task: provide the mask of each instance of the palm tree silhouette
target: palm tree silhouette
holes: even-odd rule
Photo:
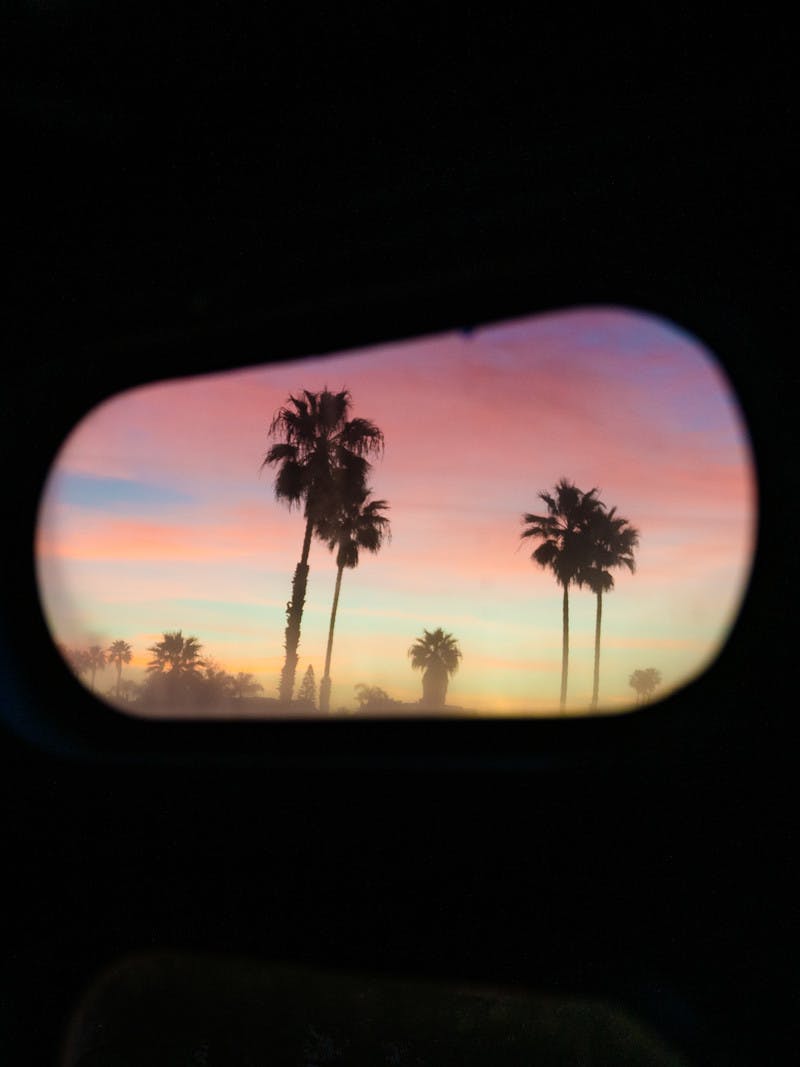
[[[598,703],[600,646],[603,594],[611,591],[615,585],[611,570],[626,567],[631,573],[635,572],[634,552],[639,542],[639,531],[630,525],[627,519],[617,516],[615,506],[606,512],[604,506],[593,511],[588,517],[586,531],[591,543],[592,561],[590,565],[580,569],[575,578],[579,586],[587,585],[597,597],[595,636],[593,691],[591,708],[596,710]]]
[[[95,683],[96,670],[104,670],[106,663],[104,651],[100,646],[94,645],[89,648],[86,652],[86,669],[91,672],[90,688],[94,691]]]
[[[522,518],[525,527],[520,538],[534,538],[543,542],[532,552],[531,559],[539,565],[552,571],[563,590],[562,615],[562,661],[560,707],[563,713],[566,701],[569,653],[569,610],[568,589],[570,584],[576,582],[578,573],[591,565],[591,543],[587,535],[587,525],[592,514],[601,508],[596,488],[584,493],[566,479],[561,479],[554,488],[553,493],[541,492],[537,495],[547,505],[547,513],[543,515],[525,513]]]
[[[662,680],[662,674],[656,669],[651,667],[644,669],[639,669],[633,672],[629,679],[629,685],[635,689],[638,699],[637,704],[643,704],[653,693]]]
[[[449,679],[458,669],[462,655],[456,639],[439,628],[432,632],[423,630],[423,637],[417,639],[408,651],[412,668],[424,671],[422,678],[423,694],[421,702],[426,707],[435,708],[444,707]]]
[[[389,519],[381,513],[390,507],[385,500],[369,500],[371,491],[367,486],[343,487],[338,511],[328,513],[319,520],[317,528],[318,537],[327,542],[329,550],[336,550],[337,575],[331,613],[323,676],[320,683],[319,704],[321,713],[329,713],[331,684],[330,671],[334,631],[343,572],[345,568],[353,569],[358,566],[360,549],[376,554],[391,536]]]
[[[150,677],[146,687],[146,697],[149,702],[175,707],[191,703],[202,697],[204,683],[200,668],[210,668],[214,673],[215,667],[200,658],[201,646],[196,636],[184,637],[181,630],[164,633],[163,639],[147,650],[153,655],[146,669]]]
[[[346,390],[333,394],[327,389],[319,393],[304,391],[299,396],[290,396],[286,405],[275,414],[270,427],[270,436],[282,439],[270,447],[262,464],[278,467],[274,485],[276,497],[292,507],[303,505],[306,524],[300,559],[292,580],[292,596],[286,608],[285,659],[280,682],[280,700],[287,705],[291,702],[297,668],[299,639],[309,571],[308,560],[312,536],[317,523],[332,506],[335,477],[347,484],[363,486],[370,466],[366,456],[381,453],[383,446],[383,433],[371,422],[364,419],[349,419],[352,395]]]
[[[181,630],[173,632],[165,632],[161,641],[147,649],[154,655],[147,667],[148,672],[156,674],[170,674],[174,676],[198,676],[200,668],[207,665],[200,657],[202,647],[197,638],[192,636],[184,638]]]
[[[118,700],[120,697],[120,692],[122,665],[131,662],[132,654],[132,649],[130,645],[123,640],[116,640],[111,644],[107,650],[107,662],[111,664],[115,664],[117,669],[117,677],[115,693]]]

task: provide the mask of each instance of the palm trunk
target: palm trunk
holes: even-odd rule
[[[591,708],[595,711],[598,705],[599,679],[600,645],[602,614],[602,591],[597,591],[597,601],[595,635],[594,669],[593,686],[593,692]]]
[[[319,705],[321,713],[326,714],[330,711],[330,694],[331,688],[330,669],[334,630],[344,566],[340,564],[338,568],[330,621],[323,676],[320,685]]]
[[[562,667],[561,682],[560,709],[563,714],[565,708],[567,689],[568,666],[569,652],[569,616],[568,593],[568,584],[564,585],[562,616],[563,625],[562,646]]]
[[[93,666],[91,671],[90,688],[91,691],[94,691],[95,679],[96,671],[96,667]]]
[[[122,663],[120,660],[117,664],[117,677],[116,692],[116,696],[119,701],[120,698],[120,693],[121,677]]]
[[[445,707],[449,678],[447,670],[440,664],[435,664],[430,665],[423,675],[422,681],[423,691],[422,706],[428,709],[437,709]]]
[[[281,675],[279,694],[282,703],[288,705],[291,701],[294,688],[297,665],[299,657],[297,652],[300,636],[300,628],[306,593],[309,568],[308,561],[313,530],[313,520],[309,517],[307,521],[302,550],[301,559],[295,570],[292,585],[292,598],[286,608],[287,622],[285,633],[285,660]]]

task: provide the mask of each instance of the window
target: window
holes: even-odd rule
[[[246,718],[583,715],[625,711],[670,692],[702,672],[718,653],[739,610],[752,561],[756,513],[755,470],[743,418],[723,371],[700,342],[663,319],[614,307],[579,309],[216,375],[154,383],[113,397],[90,413],[73,431],[54,462],[41,502],[36,549],[40,595],[53,638],[84,683],[110,705],[137,716]]]

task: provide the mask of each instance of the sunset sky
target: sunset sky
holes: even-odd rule
[[[290,579],[302,549],[303,517],[274,499],[272,470],[261,468],[272,416],[292,392],[350,389],[354,415],[372,419],[385,432],[385,452],[370,476],[375,495],[391,504],[392,543],[344,574],[333,655],[331,707],[355,705],[355,683],[380,686],[399,701],[421,697],[420,677],[411,670],[407,649],[424,629],[444,628],[458,639],[464,659],[448,690],[448,703],[495,714],[557,710],[561,659],[561,589],[529,557],[534,544],[520,542],[521,513],[545,510],[537,495],[564,476],[585,490],[598,486],[601,497],[641,531],[636,574],[615,572],[616,589],[604,599],[600,699],[608,709],[630,706],[636,697],[627,680],[635,668],[658,667],[664,678],[663,693],[696,675],[718,651],[737,612],[749,571],[756,515],[755,480],[747,435],[724,373],[699,342],[664,320],[618,309],[589,309],[556,313],[460,332],[137,388],[102,403],[72,432],[56,459],[42,498],[37,544],[40,590],[54,640],[73,648],[125,639],[135,651],[125,677],[142,680],[150,646],[170,629],[197,636],[207,654],[230,672],[252,671],[268,696],[277,696]],[[297,683],[310,662],[321,676],[336,567],[325,545],[313,543]],[[591,698],[595,597],[574,589],[571,599],[571,644],[568,709],[584,710]],[[264,356],[279,356],[264,337]]]

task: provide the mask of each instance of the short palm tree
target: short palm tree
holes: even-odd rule
[[[591,516],[603,507],[597,497],[597,488],[584,493],[566,479],[561,479],[554,488],[553,493],[541,492],[538,497],[546,504],[547,510],[544,515],[525,513],[522,518],[524,529],[520,538],[532,538],[542,542],[531,554],[531,559],[540,566],[551,570],[563,590],[562,607],[562,659],[560,707],[563,712],[566,703],[569,655],[569,608],[568,589],[571,584],[576,583],[579,572],[584,571],[591,565],[591,543],[586,533],[587,525]]]
[[[117,679],[115,693],[118,700],[121,695],[121,680],[122,666],[131,662],[132,656],[132,649],[130,645],[123,640],[115,640],[109,647],[106,652],[107,658],[107,662],[116,666],[117,670]]]
[[[332,393],[326,389],[319,393],[304,391],[297,396],[290,396],[286,405],[279,409],[271,423],[269,434],[278,440],[267,452],[262,466],[271,465],[277,468],[274,486],[276,498],[286,502],[289,508],[303,506],[306,523],[300,561],[296,567],[292,583],[292,595],[286,610],[285,659],[280,682],[280,699],[286,706],[291,701],[297,668],[300,631],[309,571],[308,561],[312,537],[317,523],[330,509],[334,480],[338,478],[355,485],[364,485],[370,465],[366,457],[383,451],[383,433],[369,420],[349,418],[352,398],[348,390]]]
[[[425,707],[434,708],[444,707],[449,679],[458,669],[462,656],[457,640],[439,628],[432,632],[424,630],[422,637],[417,639],[408,651],[412,668],[423,671],[422,679],[423,695],[421,702]]]
[[[344,568],[353,569],[358,566],[360,549],[376,554],[391,536],[389,519],[382,513],[389,508],[386,500],[369,500],[371,490],[365,486],[354,486],[349,489],[343,488],[338,510],[330,512],[319,520],[317,531],[321,539],[326,541],[330,550],[336,550],[337,575],[331,613],[323,676],[320,684],[319,705],[321,714],[329,712],[331,683],[330,670],[334,631]]]
[[[598,704],[600,648],[603,594],[611,591],[615,585],[611,569],[627,568],[632,573],[636,572],[634,552],[639,542],[639,532],[625,519],[616,515],[616,508],[612,507],[609,511],[599,507],[589,515],[586,530],[591,543],[592,558],[589,565],[580,569],[576,577],[577,585],[587,585],[597,597],[596,617],[592,709],[596,709]]]
[[[656,688],[662,682],[662,674],[656,669],[651,667],[644,669],[639,669],[633,672],[629,679],[629,685],[635,689],[638,699],[637,703],[641,704],[651,697]]]
[[[86,652],[86,669],[91,672],[90,688],[94,691],[96,670],[104,670],[106,663],[105,653],[100,646],[94,645],[89,648]]]
[[[193,705],[213,695],[208,676],[204,677],[202,671],[210,668],[213,676],[216,667],[200,658],[201,646],[196,636],[184,637],[181,630],[164,633],[162,640],[147,650],[153,654],[147,668],[149,679],[145,687],[145,702],[161,707],[176,708]]]
[[[147,650],[154,654],[147,667],[147,672],[155,674],[171,674],[175,676],[197,676],[201,668],[207,665],[200,657],[202,647],[197,638],[192,636],[184,638],[181,630],[164,633],[163,639]]]

